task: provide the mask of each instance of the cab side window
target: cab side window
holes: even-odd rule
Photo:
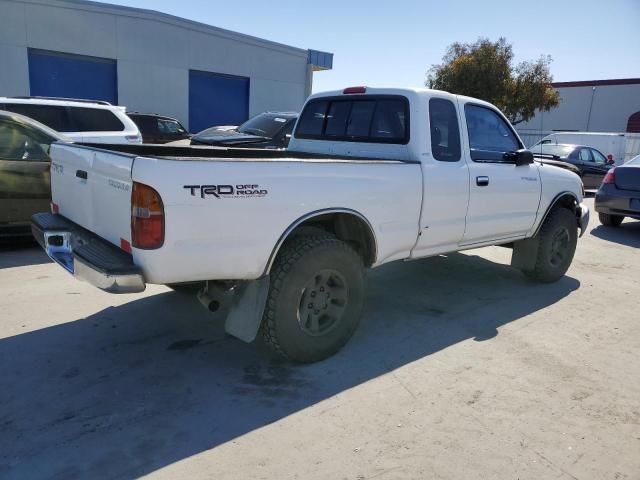
[[[598,165],[605,165],[607,162],[607,160],[602,153],[601,154],[598,150],[592,149],[590,149],[595,162]]]
[[[580,161],[593,163],[595,161],[594,160],[591,154],[590,149],[586,148],[581,148],[579,153],[579,157]]]
[[[429,112],[431,143],[432,154],[435,159],[440,161],[455,162],[460,160],[461,156],[460,136],[456,109],[453,103],[447,99],[432,98],[429,102]]]
[[[497,162],[512,163],[504,159],[503,155],[508,152],[512,152],[517,150],[523,148],[513,131],[510,125],[496,112],[489,108],[477,105],[467,104],[465,107],[465,116],[471,152],[471,156],[472,160],[480,162]]]

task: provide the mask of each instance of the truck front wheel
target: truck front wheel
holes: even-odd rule
[[[262,335],[266,343],[279,354],[293,361],[304,363],[319,361],[336,353],[350,338],[356,329],[361,317],[364,300],[365,277],[362,259],[352,247],[331,235],[317,235],[296,237],[287,242],[277,257],[271,273],[270,289],[261,326]]]
[[[526,276],[535,280],[543,282],[552,282],[561,278],[567,271],[573,259],[577,243],[577,222],[573,212],[565,208],[556,208],[548,215],[536,237],[538,243],[535,263],[532,269],[523,270]]]

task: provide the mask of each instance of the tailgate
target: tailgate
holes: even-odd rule
[[[51,173],[52,201],[58,208],[58,212],[63,216],[114,244],[120,247],[122,238],[131,242],[130,224],[131,220],[131,193],[132,185],[131,172],[135,156],[77,145],[61,144],[52,144],[51,153],[52,164]]]

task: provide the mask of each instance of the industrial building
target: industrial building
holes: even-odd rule
[[[620,79],[566,82],[558,82],[551,84],[560,94],[560,105],[548,112],[538,112],[534,118],[527,122],[520,123],[516,127],[526,144],[530,145],[543,136],[554,131],[599,132],[619,132],[640,133],[640,77],[630,79]]]
[[[332,69],[332,54],[314,50],[306,50],[218,28],[154,11],[79,0],[0,0],[0,96],[51,96],[103,100],[126,106],[131,111],[152,112],[175,117],[195,132],[212,125],[237,124],[258,113],[269,110],[299,110],[311,91],[313,71]]]

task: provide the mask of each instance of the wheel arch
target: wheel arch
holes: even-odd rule
[[[545,212],[538,223],[533,233],[532,237],[536,236],[550,213],[554,208],[559,207],[567,208],[573,212],[576,217],[579,227],[579,214],[580,204],[578,198],[574,192],[568,191],[563,191],[556,195],[547,207]]]
[[[377,240],[372,225],[366,217],[356,210],[345,208],[327,208],[308,213],[295,220],[282,234],[273,248],[265,269],[264,274],[270,273],[274,261],[285,242],[293,236],[316,229],[320,229],[336,235],[336,237],[353,245],[362,258],[366,267],[370,266],[375,263],[378,253]]]

